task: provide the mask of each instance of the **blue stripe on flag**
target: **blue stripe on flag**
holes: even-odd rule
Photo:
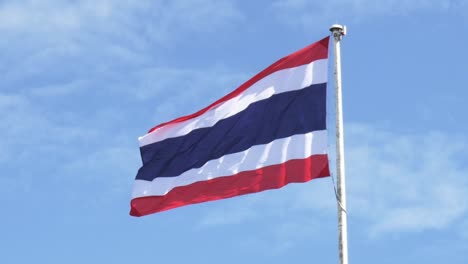
[[[207,161],[219,158],[225,155],[243,151],[255,145],[266,144],[276,139],[283,138],[298,134],[303,134],[308,132],[326,129],[326,83],[312,85],[303,89],[277,94],[267,99],[255,102],[248,106],[244,111],[220,121],[211,127],[197,129],[184,136],[166,139],[162,141],[147,145],[140,148],[144,166],[139,170],[136,179],[151,181],[157,177],[170,177],[177,176],[190,169],[202,167]]]

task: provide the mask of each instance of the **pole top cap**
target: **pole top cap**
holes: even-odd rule
[[[346,26],[341,25],[337,24],[333,24],[330,28],[330,30],[333,34],[334,37],[338,39],[336,40],[341,40],[342,36],[346,35]]]
[[[345,28],[341,25],[337,24],[333,24],[330,28],[331,33],[332,32],[336,30],[342,30]]]
[[[341,25],[337,24],[333,24],[330,28],[331,33],[332,32],[337,31],[344,31],[345,29],[345,27]]]

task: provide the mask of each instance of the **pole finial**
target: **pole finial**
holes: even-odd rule
[[[333,24],[330,28],[329,30],[332,32],[334,38],[338,41],[340,41],[345,34],[346,36],[346,26],[341,25],[337,24]]]

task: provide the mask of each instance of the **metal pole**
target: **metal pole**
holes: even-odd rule
[[[335,63],[335,93],[336,127],[336,157],[337,179],[337,192],[338,218],[338,240],[339,258],[340,264],[348,264],[347,228],[346,196],[345,179],[344,145],[343,132],[342,94],[341,79],[341,65],[340,42],[345,32],[345,27],[336,24],[329,27],[334,39]]]

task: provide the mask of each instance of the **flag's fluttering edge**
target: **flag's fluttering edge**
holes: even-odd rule
[[[281,59],[262,71],[235,90],[207,107],[191,115],[185,116],[154,127],[144,136],[139,139],[141,154],[143,165],[139,170],[134,184],[130,215],[141,216],[182,206],[279,188],[289,183],[298,182],[306,182],[312,179],[329,176],[327,149],[326,110],[326,86],[328,75],[328,48],[329,36]]]

